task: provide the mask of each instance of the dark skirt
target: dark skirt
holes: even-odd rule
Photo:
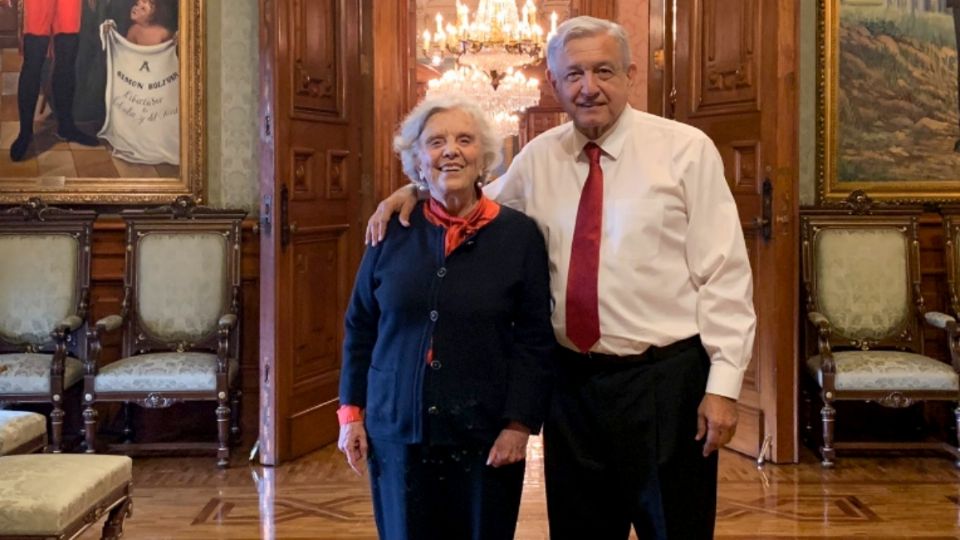
[[[485,464],[490,448],[469,447],[409,445],[374,439],[369,441],[368,465],[377,527],[382,540],[511,540],[514,536],[522,490],[525,462],[494,468]]]

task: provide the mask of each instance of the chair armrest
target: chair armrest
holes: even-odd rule
[[[825,315],[819,312],[812,311],[808,313],[808,318],[811,323],[818,328],[825,324],[829,327],[829,322]]]
[[[67,333],[72,332],[78,329],[83,323],[83,319],[77,315],[70,315],[65,318],[57,324],[55,331],[62,330]]]
[[[69,334],[77,330],[83,323],[83,319],[76,315],[69,315],[59,322],[56,325],[50,335],[53,340],[57,343],[59,351],[61,345],[65,346],[68,334]]]
[[[817,328],[818,334],[817,338],[818,342],[818,348],[822,363],[821,368],[824,373],[833,373],[835,369],[829,338],[832,331],[832,327],[826,316],[819,312],[808,312],[808,318],[813,325]]]
[[[84,360],[85,369],[85,373],[89,375],[95,375],[102,346],[101,343],[101,337],[106,332],[111,332],[119,328],[123,323],[123,318],[119,315],[109,315],[98,320],[87,332],[87,345],[88,349],[86,357]]]
[[[927,323],[937,328],[949,331],[952,329],[956,330],[956,318],[941,312],[931,311],[924,314],[924,318]]]
[[[221,330],[227,330],[231,329],[236,326],[238,319],[235,314],[230,313],[225,315],[221,316],[218,322],[218,325]]]
[[[119,315],[113,314],[99,319],[95,324],[95,328],[98,333],[109,332],[116,330],[123,324],[123,318]]]

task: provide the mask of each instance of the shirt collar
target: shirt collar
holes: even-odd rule
[[[634,109],[628,104],[617,119],[611,129],[592,142],[598,145],[605,154],[614,160],[618,160],[630,131],[629,127],[630,123],[626,118],[634,113]],[[582,150],[584,145],[591,140],[582,133],[571,123],[570,137],[569,141],[571,153],[579,158],[587,159]]]

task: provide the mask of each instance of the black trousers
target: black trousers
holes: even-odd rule
[[[523,483],[525,461],[495,469],[485,464],[490,448],[408,445],[373,439],[369,443],[368,463],[376,522],[380,538],[391,540],[510,540],[514,537]]]
[[[704,395],[710,361],[697,336],[663,348],[653,348],[635,361],[584,356],[562,348],[557,354],[560,368],[551,410],[544,429],[545,475],[551,540],[624,540],[633,524],[640,539],[698,540],[712,538],[716,508],[717,454],[702,457],[702,442],[695,441],[698,406]]]

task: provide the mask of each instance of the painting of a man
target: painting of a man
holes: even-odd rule
[[[180,92],[181,86],[179,17],[181,0],[0,0],[0,9],[19,9],[21,23],[19,37],[22,64],[7,64],[4,69],[18,71],[17,94],[3,97],[16,101],[18,118],[9,117],[3,126],[2,151],[11,157],[0,178],[20,182],[26,179],[125,179],[180,178]]]
[[[96,146],[100,144],[95,137],[78,129],[73,119],[73,102],[76,83],[76,60],[78,51],[81,10],[81,0],[24,0],[23,11],[23,60],[18,85],[18,108],[20,131],[10,150],[10,159],[15,162],[23,160],[33,141],[34,130],[33,121],[42,82],[42,69],[52,41],[54,58],[52,80],[53,106],[57,122],[56,134],[60,139],[86,146]],[[6,8],[13,8],[12,0],[5,0]]]

